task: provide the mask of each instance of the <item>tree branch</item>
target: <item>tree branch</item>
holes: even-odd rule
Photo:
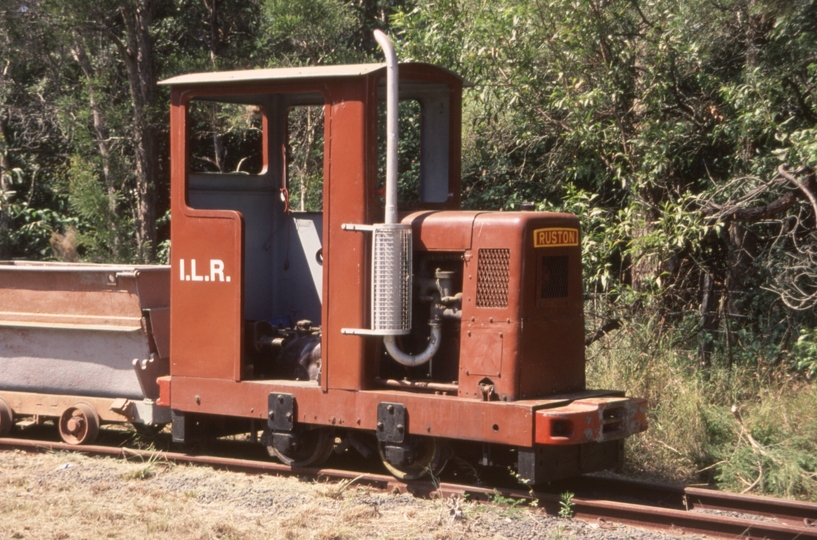
[[[817,199],[814,194],[817,189],[814,175],[808,168],[802,168],[792,172],[788,171],[788,165],[784,164],[778,168],[778,176],[761,189],[756,189],[748,196],[720,205],[710,201],[700,210],[710,221],[755,222],[772,218],[791,208],[795,203],[804,198],[808,198],[817,217]],[[765,191],[771,186],[777,184],[779,179],[784,179],[793,184],[800,191],[788,191],[776,199],[764,205],[753,207],[747,207],[738,203],[755,197]],[[798,180],[795,174],[801,174],[809,172],[804,181]]]
[[[623,322],[619,319],[609,319],[598,329],[592,334],[586,337],[585,342],[585,346],[588,346],[605,336],[611,332],[620,328],[623,326]]]

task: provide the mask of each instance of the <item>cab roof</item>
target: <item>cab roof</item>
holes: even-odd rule
[[[386,63],[370,63],[363,64],[293,67],[229,71],[206,72],[187,74],[165,79],[157,84],[161,85],[180,86],[251,82],[282,82],[294,80],[325,78],[362,77],[386,68]],[[455,77],[463,82],[463,86],[473,86],[460,76],[446,68],[422,63],[406,63],[399,66],[420,66],[431,71],[437,71],[445,75]]]

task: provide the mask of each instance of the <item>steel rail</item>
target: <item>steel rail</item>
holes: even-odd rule
[[[243,459],[94,445],[80,446],[57,442],[5,438],[0,440],[0,450],[47,451],[67,451],[131,459],[160,459],[177,463],[206,465],[217,469],[259,474],[291,475],[351,481],[390,491],[407,492],[417,496],[446,497],[468,495],[471,500],[489,501],[499,494],[504,498],[537,500],[538,508],[550,515],[558,515],[562,499],[558,490],[562,488],[576,492],[570,503],[574,517],[588,521],[596,521],[603,526],[612,522],[651,529],[698,534],[723,538],[767,538],[772,540],[817,539],[817,504],[727,493],[695,488],[685,488],[598,477],[585,477],[558,483],[549,491],[533,491],[479,487],[442,482],[418,481],[402,482],[389,475],[335,469],[293,468],[278,463]],[[713,510],[737,514],[729,515],[707,512]],[[622,498],[641,502],[621,502]]]
[[[617,500],[627,500],[641,504],[648,504],[680,510],[698,512],[724,512],[752,514],[767,520],[774,520],[793,526],[817,527],[817,505],[807,502],[725,492],[705,488],[665,485],[626,479],[590,476],[573,479],[566,483],[559,483],[556,489],[563,484],[574,492],[588,498],[598,498],[611,497]]]

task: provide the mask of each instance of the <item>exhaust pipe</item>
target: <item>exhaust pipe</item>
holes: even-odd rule
[[[386,58],[387,72],[386,90],[387,120],[386,124],[387,138],[385,209],[384,223],[369,226],[353,225],[343,225],[344,230],[369,231],[373,233],[371,308],[371,330],[345,329],[340,330],[345,334],[374,335],[384,336],[384,343],[389,354],[398,362],[407,366],[421,365],[429,361],[437,351],[440,344],[441,330],[439,321],[430,321],[432,328],[430,341],[426,350],[418,355],[409,355],[399,350],[394,336],[411,334],[412,304],[412,245],[411,226],[399,223],[397,209],[398,157],[398,64],[393,45],[385,33],[378,29],[374,31],[375,39],[382,49]]]
[[[377,29],[373,31],[375,39],[382,49],[386,59],[387,69],[387,87],[386,94],[387,116],[386,124],[387,140],[385,209],[385,224],[397,224],[397,216],[398,146],[398,134],[399,130],[398,119],[398,64],[396,54],[391,41],[382,30]]]
[[[388,242],[393,244],[393,255],[395,262],[403,256],[402,269],[389,268],[390,276],[379,276],[375,273],[378,265],[376,261],[373,275],[375,279],[374,287],[379,289],[378,282],[386,287],[381,291],[388,296],[393,296],[395,291],[408,286],[403,312],[407,318],[405,327],[410,331],[411,325],[411,293],[412,251],[410,226],[399,225],[397,211],[398,157],[398,134],[399,130],[398,117],[399,106],[397,57],[392,43],[385,33],[378,29],[374,31],[375,39],[382,49],[386,58],[387,70],[387,88],[386,92],[387,118],[386,122],[387,144],[385,204],[385,223],[389,238]],[[384,336],[384,343],[390,356],[404,366],[415,366],[424,364],[432,358],[439,348],[441,337],[441,326],[437,320],[431,324],[431,337],[426,350],[417,355],[409,355],[399,349],[394,334]],[[374,293],[373,320],[377,320],[378,314],[379,295]],[[375,259],[380,251],[378,247],[378,229],[375,228]],[[397,244],[401,239],[405,242],[403,251]]]

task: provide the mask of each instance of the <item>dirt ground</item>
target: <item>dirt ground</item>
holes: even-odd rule
[[[265,475],[257,476],[161,462],[131,462],[121,459],[90,457],[72,453],[31,454],[15,451],[0,453],[0,538],[57,540],[76,539],[332,539],[376,538],[413,539],[565,539],[570,538],[653,539],[670,537],[635,529],[619,527],[606,528],[576,520],[547,517],[535,509],[481,504],[465,500],[424,500],[409,495],[387,494],[369,487]]]

